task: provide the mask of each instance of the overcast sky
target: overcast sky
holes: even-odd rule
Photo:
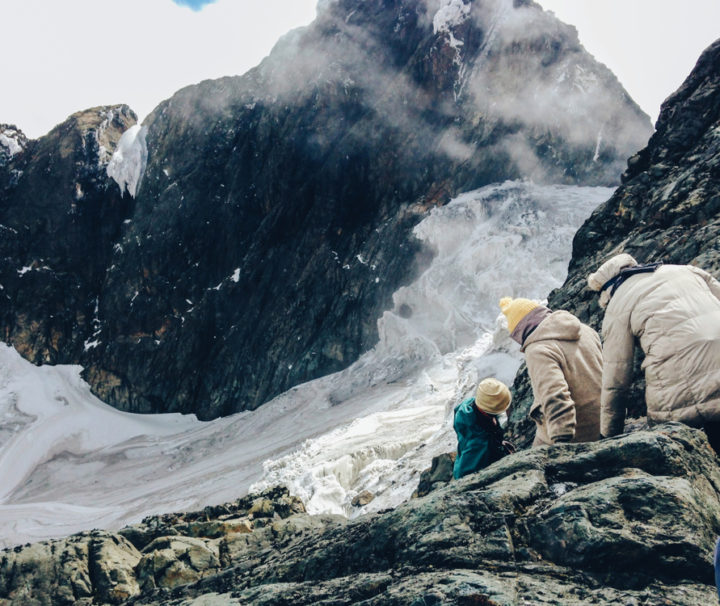
[[[315,18],[315,0],[153,0],[0,0],[2,35],[0,58],[0,122],[15,124],[30,137],[38,137],[76,111],[97,105],[128,103],[141,118],[183,86],[209,78],[243,73],[263,59],[282,34]],[[682,83],[703,49],[720,36],[720,0],[538,0],[546,9],[553,10],[560,19],[577,26],[582,44],[598,59],[611,68],[638,104],[655,120],[662,100]]]
[[[702,51],[720,37],[720,0],[536,0],[547,10],[551,10],[563,21],[577,27],[581,41],[587,50],[612,70],[633,98],[655,122],[662,101],[679,87],[693,68]]]

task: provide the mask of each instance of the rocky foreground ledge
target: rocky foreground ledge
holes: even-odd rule
[[[0,605],[90,604],[239,605],[319,604],[416,605],[448,604],[519,605],[554,604],[693,605],[718,603],[713,583],[712,552],[720,526],[720,469],[703,433],[677,424],[669,424],[588,445],[565,445],[516,453],[486,469],[392,510],[348,521],[337,516],[308,516],[299,500],[280,488],[199,512],[152,517],[118,532],[92,531],[61,540],[16,547],[0,552]]]

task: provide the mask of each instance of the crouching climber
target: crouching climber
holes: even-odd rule
[[[604,436],[612,436],[623,432],[628,391],[632,380],[634,346],[636,337],[645,356],[643,367],[645,372],[647,413],[649,422],[679,421],[695,427],[703,427],[713,448],[720,453],[720,283],[706,272],[696,267],[666,264],[639,265],[630,254],[620,254],[612,257],[587,279],[589,287],[600,292],[600,306],[606,309],[602,327],[604,367],[602,384],[601,429]]]
[[[532,388],[534,400],[528,413],[537,426],[533,447],[568,442],[588,442],[600,439],[600,400],[602,369],[601,341],[597,332],[567,311],[553,311],[528,299],[507,297],[500,300],[500,307],[508,322],[508,329],[513,339],[520,344],[525,357]]]
[[[514,449],[509,442],[504,441],[503,431],[497,417],[507,410],[511,401],[510,391],[505,384],[493,378],[487,378],[480,382],[474,398],[468,398],[454,408],[454,428],[458,441],[457,454],[452,475],[457,479],[486,467]]]

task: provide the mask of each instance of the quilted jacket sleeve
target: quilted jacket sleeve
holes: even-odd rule
[[[634,337],[630,325],[630,312],[624,312],[617,314],[607,312],[603,324],[603,367],[601,401],[600,428],[601,434],[606,437],[622,434],[624,428],[626,397],[632,379],[634,346]]]
[[[535,401],[533,415],[541,414],[541,419],[551,443],[571,441],[575,437],[576,417],[575,404],[571,396],[570,390],[562,369],[562,351],[550,343],[544,342],[531,345],[526,350],[526,362],[532,385]]]

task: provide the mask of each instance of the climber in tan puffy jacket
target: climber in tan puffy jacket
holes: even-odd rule
[[[602,328],[604,360],[601,411],[601,431],[604,436],[612,436],[623,432],[627,392],[632,379],[634,344],[636,337],[645,355],[643,365],[646,382],[646,398],[648,418],[651,422],[678,421],[697,427],[704,427],[712,446],[720,453],[720,283],[704,270],[691,266],[653,264],[641,267],[629,254],[620,254],[611,258],[587,278],[590,288],[600,292],[600,305],[606,309]]]
[[[532,446],[537,446],[567,442],[587,442],[599,439],[600,396],[602,369],[602,358],[600,338],[592,328],[584,324],[574,315],[566,311],[553,311],[528,299],[503,298],[500,302],[501,309],[508,321],[508,328],[513,339],[522,345],[535,399],[528,414],[536,422],[536,435]]]

